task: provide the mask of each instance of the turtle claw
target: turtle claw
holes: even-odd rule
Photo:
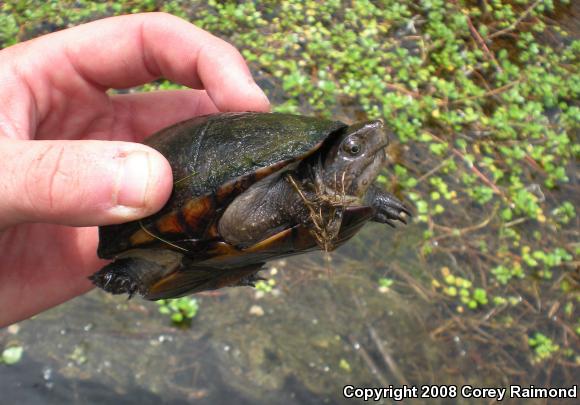
[[[408,210],[403,211],[399,211],[390,207],[382,207],[384,210],[377,212],[373,218],[373,221],[386,224],[396,229],[396,225],[394,221],[398,221],[406,225],[408,221],[407,221],[409,214],[407,214]]]
[[[407,224],[408,218],[412,216],[411,210],[402,202],[393,195],[373,185],[369,190],[366,197],[369,204],[373,207],[374,211],[373,221],[386,224],[395,228],[395,221],[398,221],[404,224]]]
[[[385,203],[386,203],[385,211],[389,214],[389,216],[406,224],[406,217],[412,216],[411,211],[399,200],[393,196],[389,195],[386,199]]]
[[[387,192],[375,188],[371,193],[372,199],[372,204],[375,210],[375,214],[373,218],[373,221],[386,224],[395,227],[394,221],[398,221],[404,224],[407,224],[408,217],[412,216],[411,211],[398,199],[393,195]]]
[[[397,218],[393,218],[392,216],[386,215],[383,213],[378,213],[373,217],[373,221],[381,223],[388,225],[393,228],[396,228],[396,224],[393,221],[393,219],[399,219]]]
[[[406,210],[405,212],[402,212],[398,213],[395,219],[405,225],[409,224],[408,223],[408,218],[412,215],[407,214]]]

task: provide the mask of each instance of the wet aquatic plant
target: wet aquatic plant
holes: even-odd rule
[[[539,362],[540,361],[547,360],[560,350],[559,346],[553,343],[553,342],[550,338],[539,332],[536,332],[533,336],[528,338],[528,342],[529,346],[533,349],[536,355],[535,359]]]
[[[257,291],[263,293],[261,294],[265,294],[272,293],[276,285],[276,281],[274,278],[270,278],[266,280],[260,280],[255,283],[255,287]]]
[[[23,353],[23,347],[20,345],[12,345],[5,348],[2,352],[0,356],[0,364],[12,365],[17,363],[21,360]]]
[[[161,300],[156,301],[156,303],[159,307],[159,313],[169,316],[172,322],[178,325],[183,325],[189,322],[197,315],[199,308],[199,304],[197,298],[187,297],[180,297],[182,298]]]

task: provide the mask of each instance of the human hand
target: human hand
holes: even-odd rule
[[[270,103],[255,83],[241,55],[229,44],[178,18],[165,14],[152,13],[108,18],[41,37],[0,51],[0,251],[0,326],[22,319],[83,293],[92,287],[86,277],[105,264],[95,255],[98,238],[95,226],[130,221],[153,213],[161,208],[169,196],[172,186],[171,170],[166,160],[156,151],[137,142],[159,129],[192,116],[221,111],[267,111]],[[160,76],[198,90],[187,90],[121,95],[107,94],[109,88],[126,88],[152,81]]]

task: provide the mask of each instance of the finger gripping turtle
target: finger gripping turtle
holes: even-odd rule
[[[348,126],[341,122],[296,115],[271,113],[224,113],[194,118],[165,129],[147,139],[145,143],[161,152],[169,161],[173,169],[174,189],[169,201],[158,213],[138,221],[100,227],[98,254],[101,258],[115,260],[90,277],[94,284],[113,294],[139,294],[150,300],[165,299],[228,286],[249,285],[260,279],[257,273],[266,261],[317,249],[332,250],[349,239],[369,220],[393,225],[395,220],[403,222],[410,212],[398,199],[375,186],[373,182],[386,161],[387,132],[381,121],[371,121]]]

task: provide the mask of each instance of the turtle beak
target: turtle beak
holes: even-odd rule
[[[389,144],[389,142],[387,141],[381,145],[376,149],[375,153],[378,154],[382,152],[384,155],[384,157],[385,161],[386,161],[388,157],[387,152],[387,148]]]
[[[375,156],[375,160],[370,160],[365,166],[365,168],[377,161],[377,159],[381,161],[383,163],[379,165],[381,166],[385,166],[384,165],[387,161],[388,157],[387,152],[388,141],[386,141],[378,146],[377,148],[373,149],[369,155],[371,156]]]

